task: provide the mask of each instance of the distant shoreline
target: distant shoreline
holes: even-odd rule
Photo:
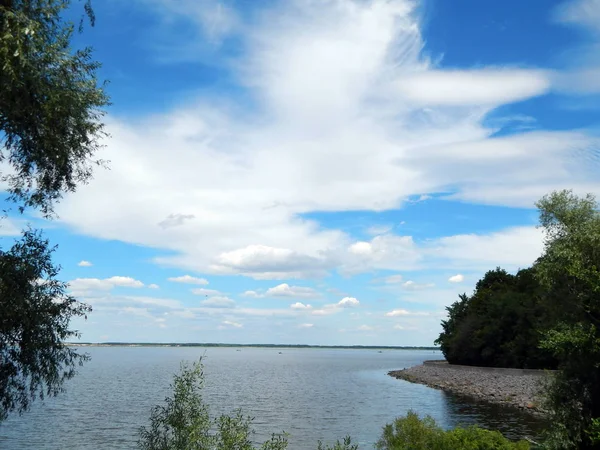
[[[76,347],[209,347],[238,348],[305,348],[328,349],[361,349],[384,350],[425,350],[438,351],[439,347],[400,346],[363,346],[359,345],[349,346],[323,345],[284,344],[235,344],[213,343],[138,343],[118,342],[88,343],[68,342],[64,345]]]

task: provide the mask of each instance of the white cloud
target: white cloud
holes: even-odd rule
[[[388,317],[390,317],[405,316],[410,315],[409,311],[408,311],[404,309],[397,309],[384,314]]]
[[[94,265],[90,262],[86,260],[81,260],[77,265],[80,267],[90,267]]]
[[[227,297],[223,296],[214,296],[216,297],[211,297],[207,299],[200,302],[201,306],[205,307],[214,308],[234,308],[236,305],[235,301]]]
[[[140,281],[130,277],[116,276],[104,279],[92,278],[79,278],[72,280],[68,283],[70,291],[79,293],[81,292],[99,290],[109,290],[118,287],[141,288],[145,285]]]
[[[394,317],[415,316],[428,316],[432,315],[432,313],[426,312],[419,312],[409,311],[405,309],[395,309],[385,314],[386,317]]]
[[[361,241],[353,244],[349,247],[349,252],[358,255],[368,255],[372,253],[372,246],[369,242],[365,242]]]
[[[360,331],[373,331],[375,328],[371,326],[367,325],[362,325],[358,327],[359,332]]]
[[[312,306],[309,304],[304,304],[300,302],[293,303],[295,304],[290,305],[290,308],[296,310],[308,310],[312,309]]]
[[[305,329],[313,328],[314,326],[314,324],[308,323],[298,324],[298,328]]]
[[[159,285],[152,283],[154,284],[149,284],[147,287],[151,289],[158,289],[160,288]]]
[[[252,290],[248,290],[241,294],[242,296],[252,298],[263,298],[264,296],[265,295],[258,292]]]
[[[464,277],[462,274],[459,274],[452,276],[447,280],[451,283],[460,283],[464,281]]]
[[[441,71],[422,54],[424,43],[414,1],[338,1],[325,2],[316,9],[313,2],[280,2],[269,6],[239,31],[240,53],[227,69],[231,78],[255,100],[257,107],[249,111],[232,98],[189,98],[184,105],[148,117],[107,118],[107,130],[113,136],[97,157],[111,161],[111,171],[96,171],[94,182],[67,196],[57,209],[62,221],[79,233],[105,239],[114,239],[167,251],[174,256],[155,258],[157,263],[188,271],[278,280],[323,277],[335,269],[347,274],[378,270],[411,271],[430,263],[459,261],[457,268],[529,263],[537,245],[513,230],[499,231],[494,237],[465,237],[463,249],[450,238],[430,243],[415,242],[412,237],[384,233],[369,241],[354,239],[341,230],[327,229],[305,216],[307,212],[380,211],[401,207],[406,199],[447,191],[450,199],[479,203],[531,207],[534,200],[555,188],[572,187],[579,191],[600,192],[596,168],[589,159],[599,140],[583,132],[533,132],[497,138],[485,118],[495,107],[546,92],[548,73],[515,68],[491,68],[449,72]],[[190,12],[189,23],[205,30],[205,24]],[[487,245],[482,259],[474,246],[479,240]],[[502,234],[517,238],[504,251]],[[437,245],[443,251],[440,259],[430,249]],[[499,250],[499,262],[493,258],[491,249]],[[187,18],[177,11],[178,21]]]
[[[355,298],[353,297],[345,297],[337,303],[337,307],[338,306],[342,308],[347,308],[357,306],[361,303]]]
[[[306,298],[316,298],[320,296],[318,292],[313,289],[308,287],[290,286],[286,283],[284,283],[267,290],[265,296],[270,297],[283,297]]]
[[[220,254],[210,268],[214,273],[225,274],[235,274],[239,273],[259,279],[303,278],[306,276],[322,274],[326,261],[284,248],[278,248],[261,245],[249,245],[247,247]]]
[[[184,276],[174,277],[168,278],[168,281],[179,283],[193,284],[200,285],[208,285],[209,283],[206,279],[202,278],[199,278],[188,275],[182,275]]]
[[[543,252],[543,235],[541,230],[534,227],[515,227],[485,235],[469,234],[445,237],[431,243],[428,251],[441,261],[452,261],[453,266],[478,270],[485,267],[489,269],[498,266],[511,270],[516,268],[530,266]]]
[[[444,71],[436,70],[422,71],[402,77],[395,82],[394,89],[405,99],[419,105],[434,106],[482,106],[506,104],[540,95],[548,91],[550,86],[549,76],[541,71],[510,69],[483,69],[481,70],[462,70]]]
[[[411,280],[409,280],[403,283],[402,284],[402,288],[409,290],[418,290],[431,288],[435,286],[433,283],[417,283]]]
[[[222,322],[222,325],[227,326],[225,327],[241,328],[243,327],[243,325],[239,323],[227,320],[226,320]]]

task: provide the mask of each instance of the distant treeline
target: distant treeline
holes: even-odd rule
[[[432,346],[425,347],[419,346],[366,346],[360,345],[346,346],[324,345],[285,344],[237,344],[215,343],[140,343],[118,342],[106,342],[102,343],[69,343],[69,345],[84,346],[125,346],[148,347],[234,347],[257,348],[311,348],[334,349],[362,349],[385,350],[440,350],[440,347]]]

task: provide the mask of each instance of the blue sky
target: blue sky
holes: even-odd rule
[[[56,255],[72,293],[95,308],[87,321],[74,322],[86,342],[108,341],[432,345],[446,306],[471,289],[484,272],[499,265],[513,272],[532,263],[543,249],[534,202],[553,189],[572,188],[576,193],[599,192],[600,0],[482,2],[478,0],[288,0],[284,1],[148,0],[94,2],[97,25],[76,37],[76,45],[93,45],[113,102],[105,119],[110,136],[99,156],[110,161],[110,170],[97,170],[93,181],[58,204],[59,220],[47,223],[29,216],[11,216],[0,229],[4,246],[27,221],[44,228],[47,236],[59,246]]]

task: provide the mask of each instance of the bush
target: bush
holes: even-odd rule
[[[251,427],[252,419],[243,415],[241,411],[237,411],[234,416],[223,415],[215,420],[211,419],[208,408],[204,403],[201,396],[201,391],[203,384],[203,373],[201,360],[190,365],[182,362],[180,374],[174,376],[174,380],[172,384],[173,396],[165,398],[165,404],[156,406],[152,409],[149,427],[140,427],[139,434],[138,447],[143,450],[256,450],[250,438],[254,432]],[[287,441],[284,435],[273,434],[271,439],[259,447],[263,450],[285,450],[287,446]]]
[[[382,436],[376,445],[377,450],[516,450],[526,450],[530,448],[529,442],[524,441],[514,442],[507,439],[498,432],[485,430],[474,426],[463,428],[459,427],[445,432],[432,418],[428,416],[421,420],[416,413],[410,411],[406,417],[399,418],[384,427]]]

